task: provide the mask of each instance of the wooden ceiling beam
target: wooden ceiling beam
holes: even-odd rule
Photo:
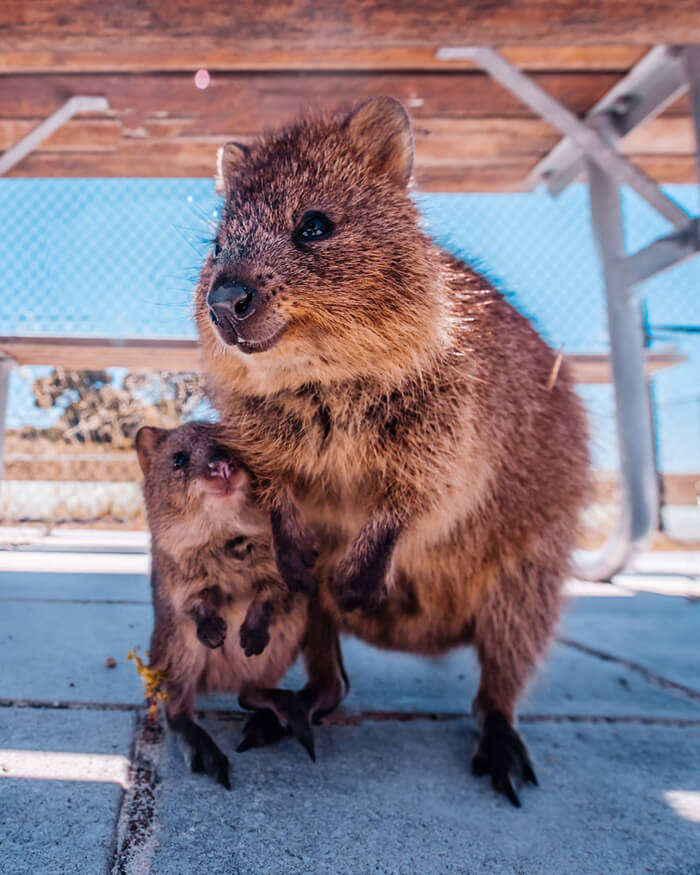
[[[479,70],[469,59],[444,60],[437,57],[439,46],[394,46],[375,48],[326,45],[322,47],[282,46],[275,49],[240,46],[234,53],[219,45],[200,50],[183,48],[177,52],[149,53],[148,48],[134,48],[130,42],[103,52],[77,47],[69,51],[20,51],[0,40],[0,74],[122,73],[187,72],[191,74],[203,67],[214,73],[239,72],[304,72],[324,70],[380,72],[385,71],[453,72]],[[502,52],[512,63],[529,72],[627,72],[645,53],[649,46],[621,45],[592,45],[588,46],[503,46]]]
[[[210,143],[135,141],[122,144],[118,150],[76,151],[71,149],[33,153],[9,172],[9,177],[213,177],[215,145]],[[498,191],[518,191],[540,155],[511,157],[484,157],[447,164],[417,164],[415,174],[418,190],[441,192]],[[693,155],[633,155],[629,157],[651,176],[666,183],[696,184],[696,161]]]
[[[215,150],[228,139],[251,141],[261,128],[252,119],[240,125],[235,117],[229,122],[219,117],[170,117],[143,117],[135,121],[90,117],[72,119],[42,143],[35,152],[17,166],[15,175],[26,175],[32,159],[43,154],[72,152],[76,153],[123,152],[126,161],[129,154],[163,151],[163,175],[178,174],[167,163],[168,149],[183,147],[208,158],[213,169]],[[525,157],[535,160],[557,143],[559,135],[547,122],[534,118],[490,117],[477,118],[448,118],[442,117],[414,118],[413,123],[417,166],[443,166],[517,160]],[[691,156],[696,152],[693,121],[687,116],[651,120],[620,142],[620,150],[628,155]],[[37,125],[40,119],[8,119],[0,117],[0,151],[9,148]]]
[[[404,101],[414,117],[476,117],[483,116],[534,117],[532,112],[515,97],[484,73],[386,72],[381,73],[316,71],[277,73],[216,73],[205,90],[197,89],[191,74],[125,75],[9,75],[0,77],[0,117],[44,118],[75,93],[103,96],[109,100],[111,114],[125,119],[129,117],[174,115],[203,116],[221,120],[221,125],[235,125],[238,129],[257,130],[292,117],[303,108],[316,105],[327,107],[386,94]],[[543,88],[577,114],[583,114],[619,80],[619,74],[594,73],[537,73],[532,76]],[[680,114],[688,112],[687,105],[676,110]]]
[[[226,70],[231,57],[300,49],[322,56],[328,46],[342,47],[349,53],[356,50],[386,51],[401,48],[428,48],[459,45],[534,46],[649,45],[663,43],[700,43],[700,17],[696,0],[675,0],[664,4],[654,0],[502,0],[466,3],[462,0],[414,0],[409,4],[396,0],[290,0],[262,3],[257,0],[205,0],[126,0],[117,4],[96,0],[6,0],[0,7],[0,51],[4,69],[26,69],[30,64],[66,69],[73,64],[105,64],[105,58],[129,57],[128,68],[162,69],[168,58],[183,70],[203,66]]]

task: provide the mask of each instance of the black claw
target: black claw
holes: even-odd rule
[[[255,747],[268,746],[288,734],[286,730],[282,727],[273,712],[268,710],[261,710],[253,714],[246,722],[243,729],[244,736],[236,750],[240,753]]]
[[[276,708],[282,715],[286,725],[282,725],[273,711],[267,709],[256,711],[247,721],[243,729],[244,736],[237,748],[237,752],[243,752],[251,748],[270,745],[284,737],[295,737],[307,752],[314,763],[315,761],[315,749],[313,732],[305,706],[297,694],[287,691],[274,691]]]
[[[221,763],[216,778],[217,782],[225,787],[228,791],[232,790],[230,776],[230,767],[227,759],[225,765]]]
[[[475,776],[480,777],[490,772],[487,759],[482,753],[476,753],[472,760],[472,774]]]
[[[523,776],[526,781],[531,783],[536,786],[539,786],[538,780],[530,763],[526,762],[523,768]]]
[[[521,807],[521,802],[510,775],[537,786],[538,784],[527,750],[519,736],[501,712],[493,710],[486,715],[484,726],[477,751],[472,760],[472,773],[478,777],[490,773],[493,790],[506,796],[514,807]]]
[[[230,768],[229,760],[203,728],[199,726],[187,715],[179,715],[170,721],[171,727],[181,734],[190,752],[190,768],[193,773],[205,773],[227,788],[232,789],[229,776]]]
[[[302,731],[297,735],[295,732],[294,736],[299,743],[301,745],[311,758],[312,763],[316,763],[316,748],[314,744],[314,737],[310,725],[308,731]]]
[[[514,807],[521,808],[521,803],[519,797],[513,786],[511,779],[507,775],[493,776],[492,779],[492,785],[495,790],[507,797]]]
[[[199,751],[194,751],[192,756],[191,763],[191,771],[194,773],[203,773],[205,770],[203,761],[201,755]]]
[[[298,694],[285,692],[283,716],[286,720],[289,733],[298,740],[308,753],[312,761],[315,762],[315,752],[313,731],[309,719],[307,710],[302,700]]]

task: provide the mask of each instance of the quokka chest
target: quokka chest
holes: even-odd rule
[[[413,433],[419,425],[418,404],[407,405],[384,397],[359,396],[355,388],[349,386],[346,392],[335,392],[331,396],[291,394],[281,399],[245,399],[242,417],[234,413],[230,423],[236,436],[242,436],[249,449],[251,466],[272,478],[285,477],[289,483],[295,479],[308,488],[318,485],[331,496],[347,499],[349,494],[370,489],[387,469],[387,460],[398,453],[406,453]]]
[[[171,586],[176,590],[195,591],[204,587],[215,586],[219,589],[226,601],[239,597],[245,597],[254,592],[256,580],[275,574],[276,567],[270,549],[243,535],[233,534],[220,543],[183,555],[174,565]]]

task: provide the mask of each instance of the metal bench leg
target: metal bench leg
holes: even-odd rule
[[[13,363],[11,359],[4,357],[0,353],[0,481],[2,480],[4,464],[4,452],[6,425],[6,419],[9,389],[9,378],[11,367]]]
[[[593,231],[603,270],[617,416],[617,430],[620,460],[621,484],[621,516],[616,530],[600,550],[577,556],[576,574],[588,580],[607,580],[623,568],[632,556],[657,531],[659,522],[659,496],[654,447],[655,440],[645,368],[644,336],[641,303],[631,291],[626,279],[625,256],[619,186],[615,180],[588,159],[587,164]]]

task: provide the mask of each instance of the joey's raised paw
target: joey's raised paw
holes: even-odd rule
[[[515,807],[521,807],[521,802],[513,784],[513,778],[536,785],[538,784],[527,749],[519,736],[500,711],[492,710],[487,713],[477,750],[472,760],[472,773],[478,777],[490,773],[493,789],[506,796]]]
[[[227,623],[223,618],[216,614],[209,614],[197,620],[196,631],[197,637],[200,642],[211,649],[215,649],[223,645],[227,632]]]
[[[259,603],[254,601],[249,608],[244,621],[239,630],[240,643],[246,657],[261,654],[271,639],[269,630],[272,612],[272,604],[268,602]]]

